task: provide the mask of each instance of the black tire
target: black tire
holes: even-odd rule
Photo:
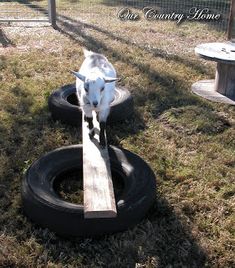
[[[46,227],[59,234],[65,236],[81,236],[86,237],[103,235],[125,230],[132,227],[136,224],[143,218],[155,199],[156,191],[156,182],[154,173],[148,165],[138,156],[128,151],[111,146],[109,147],[109,151],[112,173],[118,174],[118,180],[122,181],[123,185],[123,189],[120,194],[116,196],[117,214],[117,218],[107,218],[85,219],[83,205],[72,204],[61,199],[55,190],[55,184],[61,173],[68,172],[73,169],[82,170],[82,145],[73,145],[71,146],[63,147],[55,150],[45,155],[32,164],[27,171],[22,183],[22,195],[23,207],[26,215],[41,226]]]
[[[75,84],[71,84],[62,87],[51,94],[48,101],[49,109],[51,113],[54,120],[60,120],[61,122],[75,126],[81,126],[82,122],[82,112],[80,107],[78,101],[76,94],[76,88]],[[111,104],[111,108],[107,123],[110,124],[125,120],[132,115],[134,111],[133,104],[133,99],[130,93],[127,89],[119,87],[115,89],[115,98]]]

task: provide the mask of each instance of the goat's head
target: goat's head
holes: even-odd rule
[[[118,79],[117,78],[107,77],[101,77],[96,75],[98,74],[92,73],[86,77],[78,72],[76,72],[72,71],[73,74],[84,83],[84,88],[82,89],[86,95],[87,98],[90,103],[94,108],[99,107],[101,99],[104,93],[105,85],[108,83],[114,82]]]

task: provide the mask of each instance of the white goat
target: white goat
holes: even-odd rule
[[[116,72],[113,66],[107,59],[104,55],[88,51],[84,49],[84,54],[85,58],[78,73],[73,71],[72,72],[76,77],[76,89],[81,109],[82,109],[85,115],[85,120],[89,123],[90,137],[91,139],[94,135],[94,128],[93,124],[92,111],[95,110],[97,114],[100,125],[100,144],[103,148],[106,145],[104,132],[106,127],[106,123],[110,110],[110,104],[113,100],[114,96],[116,76]]]

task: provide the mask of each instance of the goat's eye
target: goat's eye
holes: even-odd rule
[[[104,87],[102,87],[101,90],[101,92],[106,88]]]

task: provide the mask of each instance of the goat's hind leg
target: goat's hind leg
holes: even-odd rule
[[[100,139],[100,146],[104,148],[106,145],[105,131],[106,129],[106,123],[108,115],[109,115],[110,109],[108,106],[107,108],[99,112],[99,116],[100,130],[99,141]]]
[[[100,141],[100,145],[103,149],[106,145],[105,133],[106,127],[106,122],[100,122],[100,132],[99,139]]]

